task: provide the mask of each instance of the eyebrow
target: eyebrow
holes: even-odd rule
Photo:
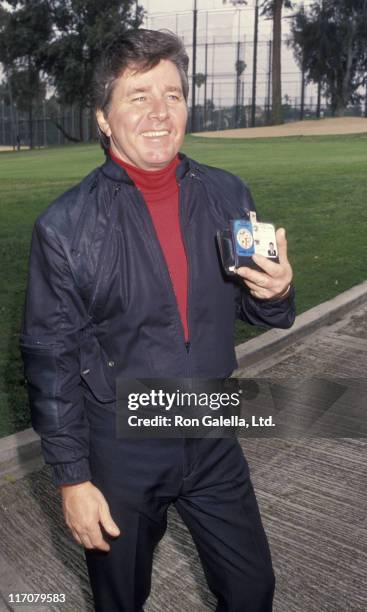
[[[129,96],[138,93],[144,93],[148,92],[150,88],[148,87],[141,86],[139,87],[135,87],[131,89],[128,90],[127,95]],[[177,86],[172,86],[168,85],[164,88],[166,92],[169,91],[175,91],[181,94],[182,96],[182,88]]]
[[[131,95],[137,93],[143,93],[148,91],[148,88],[146,87],[135,87],[128,90],[127,95]]]
[[[182,88],[178,86],[166,86],[165,89],[165,91],[174,91],[178,92],[182,94]]]

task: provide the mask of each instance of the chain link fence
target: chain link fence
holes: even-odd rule
[[[96,139],[96,126],[93,114],[90,109],[82,109],[75,107],[65,107],[59,106],[56,111],[54,103],[51,111],[49,110],[47,102],[33,106],[31,119],[28,113],[19,111],[14,104],[12,108],[2,99],[0,107],[0,145],[16,149],[25,146],[42,147],[62,145],[72,142],[92,141]]]
[[[269,20],[259,19],[259,37],[256,46],[256,70],[254,64],[254,7],[247,7],[242,9],[232,10],[197,11],[196,64],[196,76],[190,73],[189,117],[188,130],[194,132],[266,125],[270,123],[272,91],[271,72],[272,57],[271,24]],[[7,105],[5,98],[0,101],[0,145],[13,147],[28,146],[42,147],[96,139],[96,126],[91,110],[60,106],[47,100],[33,107],[31,120],[28,114]],[[288,45],[289,35],[285,34],[282,43],[282,79],[283,117],[285,122],[332,115],[327,102],[315,84],[306,82],[294,58],[292,50]],[[181,37],[190,58],[190,71],[193,66],[193,11],[147,15],[144,26],[153,29],[169,29]],[[367,97],[363,103],[349,108],[346,113],[355,116],[367,116]],[[193,118],[192,107],[192,90],[195,86],[195,112]]]

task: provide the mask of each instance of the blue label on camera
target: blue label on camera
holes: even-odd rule
[[[255,252],[255,247],[252,226],[252,222],[245,220],[233,220],[232,223],[232,229],[234,241],[234,245],[237,255],[251,257]]]

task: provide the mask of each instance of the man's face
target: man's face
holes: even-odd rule
[[[101,128],[110,139],[112,152],[126,162],[140,168],[153,171],[164,167],[169,164],[179,150],[184,138],[187,119],[187,106],[183,95],[180,75],[175,65],[170,60],[161,60],[159,64],[147,72],[136,72],[132,69],[128,69],[120,76],[115,85],[108,114],[106,118],[101,111],[97,111],[97,119]]]

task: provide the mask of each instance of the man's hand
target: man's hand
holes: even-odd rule
[[[120,534],[120,530],[112,519],[107,502],[100,490],[89,481],[79,484],[60,487],[64,517],[67,525],[70,529],[76,542],[88,549],[92,549],[96,548],[105,551],[110,551],[110,546],[103,536],[101,526],[111,536],[116,537]]]
[[[253,261],[265,272],[256,271],[248,267],[239,267],[236,271],[243,279],[253,296],[260,299],[274,299],[286,296],[293,276],[292,269],[287,257],[287,242],[284,228],[279,228],[276,232],[276,238],[278,247],[279,263],[274,262],[261,255],[257,254],[252,256]]]

